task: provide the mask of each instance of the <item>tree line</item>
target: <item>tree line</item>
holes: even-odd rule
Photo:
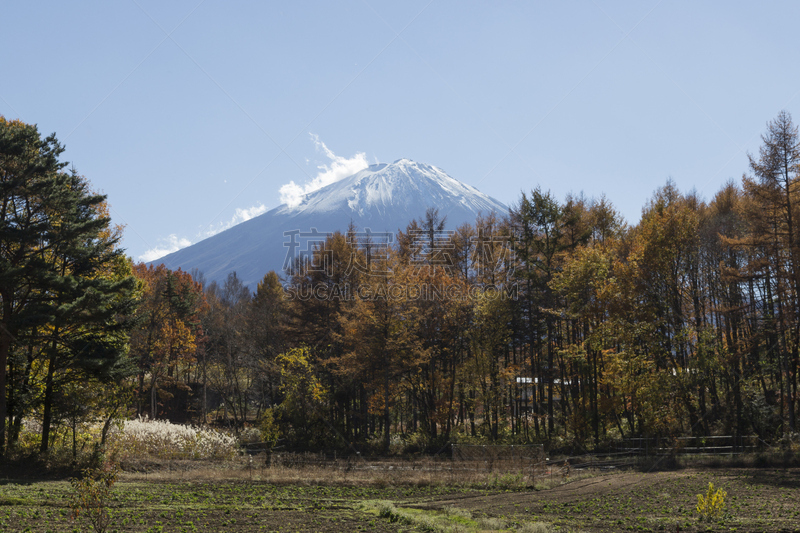
[[[0,335],[0,432],[6,445],[13,445],[24,417],[41,420],[41,451],[53,437],[43,428],[92,416],[103,420],[136,414],[261,428],[265,438],[287,446],[389,449],[394,445],[433,449],[448,442],[547,442],[554,446],[602,447],[612,440],[636,436],[755,435],[771,441],[797,432],[800,319],[800,210],[799,206],[800,138],[789,114],[783,111],[767,125],[758,155],[752,155],[741,183],[729,182],[707,201],[668,182],[645,203],[639,224],[628,226],[609,200],[570,195],[562,202],[540,187],[523,193],[508,213],[489,213],[449,230],[445,214],[432,209],[392,235],[353,227],[329,235],[283,273],[268,272],[253,292],[232,272],[223,283],[206,283],[203,275],[132,263],[118,248],[119,230],[110,228],[103,197],[91,193],[85,180],[56,161],[60,149],[53,137],[41,141],[32,127],[4,120],[0,166],[4,189],[0,287],[3,308]],[[34,187],[53,187],[66,196],[51,207]],[[16,136],[31,136],[23,155],[13,156]],[[49,176],[47,184],[32,183],[31,175]]]

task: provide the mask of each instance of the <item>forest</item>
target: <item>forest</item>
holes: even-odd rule
[[[626,224],[609,199],[570,195],[561,202],[540,184],[523,193],[507,213],[486,213],[472,223],[449,229],[445,213],[431,209],[392,236],[351,227],[330,235],[284,273],[268,272],[253,292],[232,272],[223,283],[206,282],[203,274],[134,263],[120,246],[123,228],[111,225],[106,198],[58,158],[63,149],[54,136],[43,138],[34,125],[0,119],[0,454],[22,447],[26,427],[36,427],[35,444],[41,453],[83,424],[95,424],[104,438],[114,420],[139,416],[231,428],[258,427],[265,442],[291,449],[369,450],[377,453],[435,451],[448,443],[547,443],[550,448],[599,449],[616,440],[634,437],[755,435],[769,443],[796,436],[800,352],[800,137],[789,113],[782,112],[768,124],[740,182],[729,182],[709,200],[667,181],[645,204],[638,224]]]

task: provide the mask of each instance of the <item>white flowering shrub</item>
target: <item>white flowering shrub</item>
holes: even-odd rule
[[[249,427],[242,430],[240,434],[239,439],[241,442],[246,444],[253,443],[257,443],[263,440],[262,436],[262,432],[259,428],[253,427]]]
[[[177,424],[173,424],[168,421],[140,418],[138,419],[125,421],[111,433],[109,438],[121,457],[150,456],[165,459],[230,459],[237,453],[237,442],[235,437],[213,429]]]

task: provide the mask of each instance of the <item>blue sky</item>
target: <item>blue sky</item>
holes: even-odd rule
[[[562,199],[570,192],[596,197],[604,193],[631,224],[654,191],[671,177],[682,190],[695,189],[708,200],[729,179],[739,180],[747,168],[747,152],[756,153],[767,122],[784,108],[800,120],[799,3],[789,2],[515,2],[428,1],[252,2],[122,0],[89,2],[3,2],[0,6],[0,115],[37,124],[43,134],[55,132],[67,149],[63,156],[109,198],[114,222],[126,225],[124,246],[135,260],[191,242],[279,204],[281,187],[292,181],[301,186],[327,171],[334,174],[364,162],[389,162],[405,157],[430,164],[508,204],[538,184]]]

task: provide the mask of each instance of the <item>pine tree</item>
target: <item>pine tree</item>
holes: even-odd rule
[[[124,375],[124,338],[135,282],[125,271],[124,257],[118,246],[118,234],[110,229],[103,195],[92,194],[86,181],[75,172],[64,172],[67,163],[58,160],[64,149],[53,134],[42,139],[36,127],[0,116],[0,455],[4,452],[7,439],[6,420],[10,420],[7,405],[7,368],[10,353],[27,346],[31,355],[44,357],[47,363],[46,389],[44,398],[45,420],[42,448],[46,449],[53,392],[58,386],[55,376],[65,368],[111,379]]]

